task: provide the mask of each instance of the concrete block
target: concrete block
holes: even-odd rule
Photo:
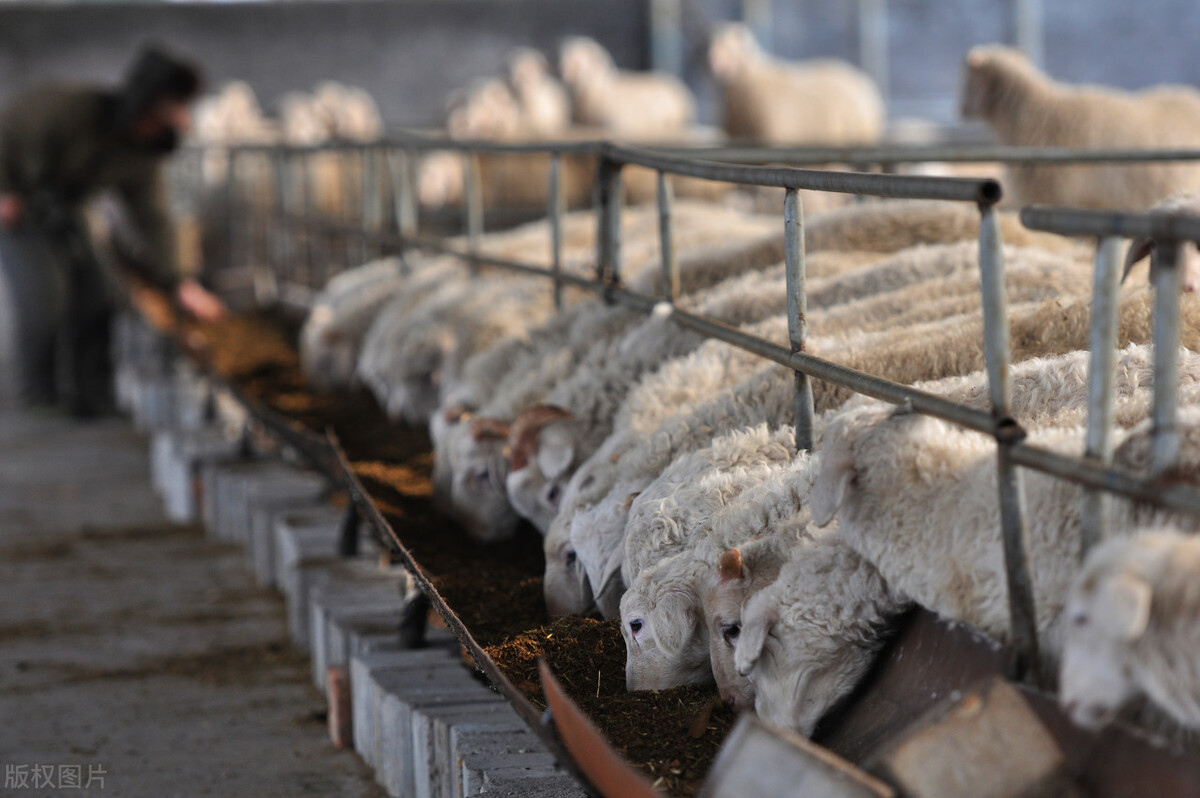
[[[455,793],[462,766],[450,752],[449,730],[454,723],[470,724],[479,731],[513,734],[520,733],[521,729],[512,729],[513,721],[520,722],[511,708],[499,695],[481,684],[477,689],[478,701],[470,704],[429,706],[412,712],[411,726],[415,798],[448,798]],[[491,723],[482,723],[490,718]]]
[[[330,737],[335,747],[340,749],[353,746],[353,725],[349,674],[344,666],[330,666],[327,673],[326,684],[327,715]]]
[[[544,772],[521,769],[491,771],[486,775],[480,792],[475,794],[490,796],[494,798],[585,798],[588,794],[575,780],[565,773],[558,771]]]
[[[321,689],[325,669],[331,664],[342,664],[347,660],[344,638],[339,631],[333,634],[330,629],[335,617],[340,624],[351,623],[355,618],[389,611],[399,612],[401,582],[394,577],[384,576],[374,583],[345,585],[336,579],[339,564],[327,572],[324,580],[314,585],[310,595],[310,621],[309,636],[313,670],[314,685]]]
[[[324,480],[317,475],[278,461],[268,460],[261,463],[258,469],[253,469],[243,474],[241,479],[235,482],[231,481],[228,487],[231,513],[228,538],[245,545],[249,548],[252,544],[252,531],[253,511],[257,502],[269,502],[276,497],[286,498],[297,495],[307,496],[314,493],[318,495],[326,489]]]
[[[248,548],[257,581],[264,587],[274,586],[274,520],[276,516],[289,511],[323,506],[328,489],[328,483],[317,474],[299,472],[291,479],[261,484],[247,497],[250,520],[250,536]]]
[[[378,730],[383,689],[394,680],[404,678],[391,675],[406,670],[428,668],[432,666],[451,667],[458,665],[457,658],[446,648],[433,648],[403,651],[399,650],[362,655],[352,659],[349,666],[354,724],[355,748],[368,765],[375,766],[378,747]]]
[[[377,690],[383,697],[378,728],[377,779],[392,796],[411,796],[415,793],[414,756],[412,734],[412,714],[431,707],[475,703],[479,701],[480,684],[463,667],[451,668],[437,666],[431,669],[404,671],[398,679],[384,671],[376,676]]]
[[[542,747],[537,737],[530,732],[498,733],[477,735],[482,748],[466,753],[461,757],[461,787],[463,796],[475,795],[485,791],[490,779],[493,784],[498,780],[507,781],[555,777],[558,773],[555,768],[554,757]]]
[[[309,615],[310,593],[313,586],[326,580],[330,568],[341,559],[338,555],[339,526],[342,514],[340,510],[329,507],[316,507],[305,510],[284,513],[274,517],[276,555],[274,559],[276,584],[287,599],[289,633],[293,641],[302,648],[308,648],[310,624]]]
[[[912,798],[970,796],[974,798],[1033,798],[1037,796],[1069,796],[1077,794],[1072,784],[1061,749],[1018,690],[998,677],[989,678],[928,711],[895,743],[885,748],[875,759],[871,769],[899,788],[900,792]]]
[[[197,520],[199,512],[198,495],[199,491],[197,483],[203,464],[209,461],[225,461],[236,457],[239,445],[236,440],[231,439],[214,427],[195,430],[174,430],[156,434],[155,439],[156,446],[161,446],[163,460],[155,466],[159,473],[160,490],[168,518],[179,523],[191,523]]]

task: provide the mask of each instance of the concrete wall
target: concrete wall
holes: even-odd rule
[[[618,62],[631,68],[644,67],[648,36],[645,0],[440,0],[391,2],[288,2],[253,4],[88,4],[50,5],[0,4],[0,103],[17,86],[46,77],[78,77],[102,81],[115,81],[141,42],[155,39],[192,56],[204,64],[212,86],[233,78],[248,78],[268,108],[285,90],[310,87],[319,80],[333,78],[368,89],[377,98],[387,122],[419,126],[439,122],[445,94],[475,77],[499,71],[506,53],[521,43],[552,51],[564,35],[589,34],[610,48]]]
[[[523,43],[551,52],[564,35],[580,33],[598,37],[625,67],[645,67],[649,61],[649,0],[404,0],[400,2],[322,2],[36,5],[0,3],[0,102],[14,86],[44,76],[77,76],[114,80],[138,43],[153,37],[194,55],[208,67],[213,84],[235,77],[248,77],[268,105],[281,93],[331,77],[367,88],[376,96],[389,123],[419,125],[437,122],[446,93],[476,77],[497,72],[508,49]],[[1162,82],[1200,83],[1200,59],[1195,58],[1187,32],[1200,29],[1200,4],[1190,0],[1043,0],[1046,68],[1059,79],[1135,88]],[[891,114],[919,114],[952,123],[962,56],[974,43],[1015,40],[1015,0],[888,0]],[[859,62],[857,3],[852,0],[774,0],[770,25],[773,51],[787,58],[834,56]],[[699,98],[702,119],[718,120],[718,97],[704,66],[707,38],[714,22],[740,17],[742,0],[680,0],[683,72]]]

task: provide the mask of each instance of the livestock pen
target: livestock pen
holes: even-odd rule
[[[1025,431],[1009,414],[1009,335],[1002,243],[995,205],[1001,200],[1001,184],[991,179],[929,177],[792,168],[832,164],[885,166],[926,161],[1081,163],[1198,159],[1200,152],[1041,151],[1006,148],[870,148],[799,150],[636,148],[601,142],[518,144],[455,142],[406,132],[376,143],[308,148],[243,147],[229,150],[223,216],[231,263],[246,264],[254,275],[255,301],[305,307],[331,274],[377,254],[426,249],[460,258],[474,269],[501,269],[547,277],[559,305],[564,284],[594,292],[605,301],[646,312],[678,298],[679,275],[673,248],[671,175],[782,190],[789,320],[789,345],[779,345],[675,306],[671,321],[794,370],[796,445],[807,450],[813,446],[812,379],[824,380],[991,436],[997,442],[997,471],[1016,678],[1040,683],[1036,614],[1024,546],[1021,466],[1079,483],[1089,490],[1084,511],[1086,546],[1104,538],[1103,496],[1113,493],[1173,510],[1200,514],[1200,490],[1154,478],[1169,472],[1178,452],[1175,397],[1179,307],[1179,244],[1200,240],[1200,220],[1160,214],[1121,214],[1064,209],[1026,208],[1021,219],[1032,229],[1097,239],[1091,336],[1091,367],[1086,458],[1070,458],[1027,442]],[[979,211],[980,288],[991,411],[986,412],[833,363],[805,352],[808,333],[805,282],[804,213],[800,190],[847,193],[867,197],[922,199],[975,204]],[[1150,479],[1111,469],[1112,390],[1119,270],[1119,238],[1151,235],[1159,244],[1154,256],[1155,291],[1154,475]],[[489,153],[549,158],[550,267],[483,254],[478,247],[485,225],[478,158]],[[358,512],[408,567],[480,668],[536,728],[540,728],[540,713],[501,671],[438,592],[346,461],[335,441],[300,435],[274,411],[259,407],[260,418],[305,448],[351,492]],[[637,294],[621,284],[621,171],[629,165],[655,171],[663,295]],[[421,232],[412,182],[419,153],[451,150],[464,158],[464,247]],[[592,279],[565,272],[562,251],[562,161],[570,156],[595,159],[596,274]],[[332,150],[356,165],[360,179],[347,178],[346,214],[339,219],[315,215],[297,181],[309,159]],[[250,199],[241,174],[248,168],[270,177]],[[605,777],[580,758],[579,769],[602,791]],[[346,551],[353,549],[353,535],[346,535]],[[780,162],[790,167],[745,165]]]

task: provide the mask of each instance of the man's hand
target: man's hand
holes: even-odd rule
[[[194,280],[184,280],[179,286],[176,293],[176,297],[180,306],[187,312],[199,320],[205,322],[213,322],[222,318],[228,312],[222,301]]]
[[[24,214],[24,202],[17,194],[0,194],[0,227],[11,230],[17,226]]]

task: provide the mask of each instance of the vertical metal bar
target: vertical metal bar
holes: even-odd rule
[[[466,231],[469,250],[473,255],[477,255],[479,251],[480,239],[483,233],[483,218],[482,197],[479,172],[479,160],[477,155],[473,153],[464,153],[464,204]],[[472,259],[471,264],[472,271],[477,271],[479,265],[477,259]]]
[[[1153,476],[1162,476],[1175,465],[1179,450],[1179,439],[1177,425],[1178,350],[1179,344],[1179,299],[1182,286],[1182,270],[1178,263],[1182,247],[1177,241],[1159,240],[1152,256],[1152,278],[1155,290],[1154,311],[1154,367],[1153,430],[1151,472]]]
[[[790,347],[792,353],[804,352],[807,334],[806,264],[805,259],[803,210],[797,189],[787,189],[785,193],[784,214],[785,238],[785,263]],[[796,445],[799,451],[811,451],[814,444],[813,426],[814,408],[811,381],[807,375],[797,371],[795,375],[795,389],[794,412]]]
[[[597,279],[614,283],[620,283],[620,229],[621,165],[602,155],[597,163],[597,201],[599,205],[597,240],[598,255],[597,264]]]
[[[358,161],[359,150],[349,148],[339,148],[330,152],[330,159],[336,164],[342,188],[342,242],[343,258],[342,271],[347,270],[355,265],[355,261],[361,253],[362,239],[353,232],[361,223],[361,208],[358,202],[360,194],[355,183],[356,166],[362,166]]]
[[[289,229],[286,178],[286,156],[282,150],[274,150],[269,157],[274,180],[274,227],[273,246],[271,252],[271,267],[276,276],[276,283],[289,282],[287,271],[290,259],[288,253],[288,241]]]
[[[1097,241],[1089,347],[1091,351],[1085,457],[1104,465],[1111,463],[1113,451],[1114,379],[1118,315],[1118,296],[1121,272],[1123,239],[1109,235]],[[1081,557],[1094,545],[1105,538],[1109,497],[1106,491],[1085,489],[1081,518],[1082,526]]]
[[[227,251],[228,263],[222,265],[227,268],[233,268],[238,261],[236,249],[237,237],[238,215],[236,207],[238,200],[236,182],[237,175],[236,160],[236,151],[230,147],[226,152],[225,196]]]
[[[304,269],[306,286],[313,289],[319,288],[315,273],[315,256],[316,238],[314,234],[311,171],[311,154],[302,152],[299,156],[299,165],[298,176],[301,187],[300,195],[302,200],[302,217],[304,221],[304,236],[305,240],[304,255]]]
[[[664,173],[660,169],[657,173],[657,199],[658,207],[660,247],[664,298],[673,305],[680,295],[680,278],[673,243],[673,190]]]
[[[553,282],[553,292],[555,308],[561,312],[563,305],[562,282],[558,279],[562,269],[562,227],[563,205],[561,154],[555,153],[551,155],[549,170],[548,204],[551,232],[551,262],[555,278]]]
[[[680,0],[651,0],[650,11],[651,43],[651,69],[682,77],[684,64]]]
[[[1035,604],[1028,565],[1023,514],[1023,478],[1012,461],[1010,446],[1020,439],[1013,435],[1005,436],[1002,432],[997,435],[997,470],[1000,514],[1009,600],[1012,642],[1018,659],[1014,667],[1019,678],[1030,668],[1036,682],[1040,678]],[[1010,350],[1002,243],[997,215],[992,206],[980,206],[980,264],[986,363],[994,417],[1001,421],[1001,430],[1014,428],[1003,423],[1009,416],[1009,376]]]
[[[1031,63],[1037,66],[1042,66],[1044,59],[1043,5],[1041,0],[1016,0],[1015,7],[1015,32],[1016,46],[1025,52]]]
[[[369,233],[378,231],[377,214],[377,202],[379,193],[375,181],[375,149],[363,146],[359,151],[359,159],[361,168],[360,203],[360,262],[365,263],[370,257]]]
[[[886,100],[889,92],[889,60],[887,0],[859,0],[858,9],[858,17],[861,66],[877,83],[882,97]]]

